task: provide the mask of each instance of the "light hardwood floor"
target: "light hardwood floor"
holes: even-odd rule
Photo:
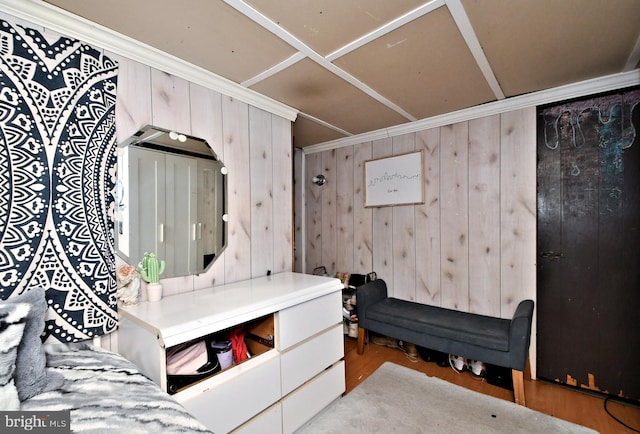
[[[356,340],[345,336],[346,393],[348,393],[364,380],[386,361],[390,361],[478,392],[513,402],[513,393],[503,388],[491,385],[467,372],[458,374],[449,367],[441,367],[434,363],[421,360],[411,361],[402,350],[372,344],[366,345],[364,355],[358,355],[356,349]],[[535,410],[591,428],[603,434],[616,433],[629,433],[638,432],[626,428],[615,420],[604,410],[604,398],[546,382],[530,380],[525,372],[525,393],[527,407]],[[628,425],[636,429],[640,429],[640,407],[609,401],[608,410]]]

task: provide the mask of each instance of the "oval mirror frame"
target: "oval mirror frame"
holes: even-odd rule
[[[117,178],[115,196],[115,232],[114,237],[116,254],[129,264],[137,266],[145,252],[152,252],[165,261],[165,270],[160,278],[165,278],[199,274],[205,272],[221,254],[227,244],[227,169],[204,139],[148,125],[118,145]]]

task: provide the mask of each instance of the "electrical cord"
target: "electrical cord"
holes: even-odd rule
[[[605,412],[617,422],[619,423],[628,429],[629,429],[635,432],[640,433],[640,430],[639,430],[628,425],[621,420],[610,412],[607,405],[609,401],[621,402],[625,402],[616,398],[612,396],[609,396],[604,399],[604,408]]]

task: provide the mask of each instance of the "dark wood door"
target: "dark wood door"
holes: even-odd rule
[[[640,89],[607,95],[540,108],[538,112],[538,331],[538,350],[537,373],[540,378],[640,401],[640,377],[638,370],[640,351]]]

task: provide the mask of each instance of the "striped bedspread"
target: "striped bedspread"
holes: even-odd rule
[[[48,367],[65,376],[65,381],[59,389],[38,395],[21,403],[21,411],[49,411],[70,410],[71,422],[71,432],[92,433],[155,433],[209,433],[210,431],[187,412],[184,407],[163,391],[154,383],[138,371],[134,364],[117,354],[80,343],[76,344],[45,344]]]

